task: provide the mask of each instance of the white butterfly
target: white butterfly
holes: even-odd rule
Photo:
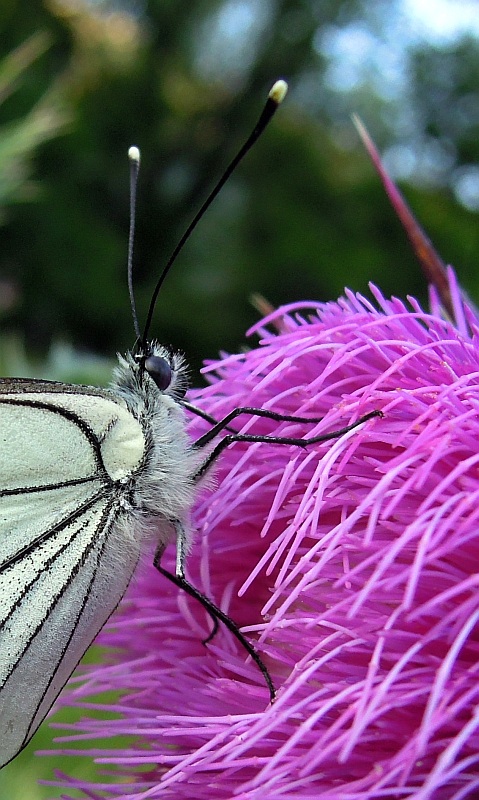
[[[191,540],[189,515],[198,482],[222,450],[233,441],[266,440],[262,437],[236,435],[228,425],[236,415],[247,412],[280,420],[299,419],[261,410],[239,408],[219,423],[185,401],[186,367],[181,356],[146,338],[158,290],[173,259],[166,266],[154,294],[144,333],[140,336],[131,291],[131,246],[129,264],[130,291],[138,340],[135,352],[120,359],[110,390],[37,380],[0,379],[0,767],[6,764],[28,743],[86,650],[121,599],[132,577],[145,541],[154,535],[157,546],[155,564],[159,570],[201,602],[216,622],[219,618],[235,635],[263,672],[271,697],[275,696],[272,681],[258,654],[229,617],[185,580],[184,567]],[[211,422],[212,429],[193,444],[186,434],[185,407]],[[285,93],[285,86],[274,85],[260,121],[249,140],[254,141]],[[347,428],[307,440],[276,438],[267,440],[303,446],[335,437],[379,413],[371,412]],[[176,536],[176,575],[169,575],[159,563],[167,543]],[[204,449],[221,430],[227,434],[204,454]],[[187,233],[216,194],[223,178],[213,191]]]
[[[187,516],[194,496],[194,475],[200,459],[186,436],[184,412],[178,401],[184,386],[184,363],[153,342],[149,362],[153,365],[152,379],[141,359],[121,359],[111,391],[40,381],[1,380],[0,385],[0,428],[2,435],[0,510],[0,765],[7,763],[30,739],[87,648],[119,602],[131,578],[153,518],[157,540],[164,547],[177,530],[180,553],[186,554],[191,539]],[[155,383],[160,375],[161,389]]]

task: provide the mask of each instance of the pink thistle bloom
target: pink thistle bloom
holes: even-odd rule
[[[115,766],[102,783],[89,784],[62,776],[60,785],[82,789],[88,798],[239,800],[294,798],[304,800],[462,800],[479,796],[479,319],[463,304],[451,270],[449,288],[455,309],[455,323],[443,320],[435,291],[431,292],[431,313],[424,312],[413,298],[408,307],[398,299],[386,300],[373,285],[375,304],[348,291],[337,303],[295,305],[275,311],[254,329],[261,343],[248,352],[225,356],[205,368],[210,386],[192,393],[189,399],[217,418],[242,404],[310,417],[325,416],[320,424],[278,423],[245,415],[237,425],[243,432],[310,437],[348,424],[372,409],[382,409],[384,419],[373,419],[339,439],[305,449],[270,444],[236,444],[223,452],[216,473],[216,489],[203,493],[194,511],[194,524],[199,534],[188,564],[190,579],[243,626],[265,660],[279,693],[273,705],[258,669],[223,627],[207,648],[201,642],[211,623],[201,608],[146,565],[132,584],[122,606],[100,635],[99,643],[109,648],[106,664],[85,668],[81,683],[77,679],[61,702],[115,713],[115,719],[85,719],[76,724],[68,737],[69,750]],[[121,750],[89,742],[121,735],[131,737]],[[110,704],[92,705],[91,695],[108,691],[118,692],[119,700]],[[190,421],[192,438],[207,430],[207,422]],[[89,749],[71,750],[73,740],[87,741]]]

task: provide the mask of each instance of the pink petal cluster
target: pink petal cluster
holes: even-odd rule
[[[189,578],[231,614],[257,644],[279,691],[272,706],[262,676],[229,633],[222,629],[207,648],[200,643],[210,627],[203,610],[147,566],[135,580],[121,608],[99,638],[110,649],[107,665],[89,668],[82,682],[64,695],[63,702],[89,708],[86,698],[97,692],[118,690],[119,701],[99,708],[118,713],[115,719],[82,719],[67,741],[127,735],[130,745],[114,750],[108,745],[80,751],[114,767],[104,782],[93,785],[64,777],[62,786],[81,788],[89,798],[221,800],[236,799],[360,800],[371,799],[462,800],[479,796],[479,319],[462,303],[451,271],[448,277],[457,315],[454,323],[444,320],[433,292],[430,314],[413,301],[387,300],[372,286],[375,303],[349,292],[336,303],[293,305],[274,312],[253,331],[262,338],[258,347],[207,365],[208,388],[191,393],[190,400],[218,418],[237,406],[252,405],[324,420],[307,426],[244,416],[238,421],[242,431],[292,436],[312,436],[341,427],[376,408],[385,413],[339,439],[304,450],[271,444],[234,444],[220,458],[215,489],[202,495],[193,515],[198,541],[189,561]],[[190,421],[194,438],[208,428],[204,421]]]

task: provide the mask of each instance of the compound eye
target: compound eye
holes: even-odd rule
[[[167,360],[159,356],[148,356],[145,361],[145,369],[153,380],[160,391],[164,391],[170,386],[172,378],[172,372],[171,367]]]

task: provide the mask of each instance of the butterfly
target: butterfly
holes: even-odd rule
[[[287,90],[283,81],[274,85],[256,128],[196,216],[164,270],[155,290],[144,329],[140,330],[134,304],[131,275],[134,212],[131,216],[128,278],[137,340],[133,351],[120,358],[109,390],[40,380],[0,379],[0,721],[0,767],[11,761],[30,740],[83,655],[125,593],[145,545],[154,536],[156,547],[154,562],[159,571],[201,603],[214,620],[213,636],[219,621],[225,624],[255,661],[264,677],[272,700],[276,691],[260,655],[228,616],[185,578],[185,562],[193,539],[188,517],[199,485],[225,447],[236,441],[268,441],[305,447],[340,435],[380,412],[371,412],[344,429],[306,440],[237,434],[232,424],[236,416],[245,413],[281,420],[316,422],[260,409],[238,408],[222,420],[215,420],[186,401],[187,369],[183,357],[148,337],[159,288],[184,241],[238,162],[267,123]],[[186,412],[198,414],[212,425],[209,431],[193,443],[186,431]],[[176,571],[172,575],[163,568],[160,560],[169,541],[176,541]],[[135,198],[140,153],[134,147],[130,150]]]

